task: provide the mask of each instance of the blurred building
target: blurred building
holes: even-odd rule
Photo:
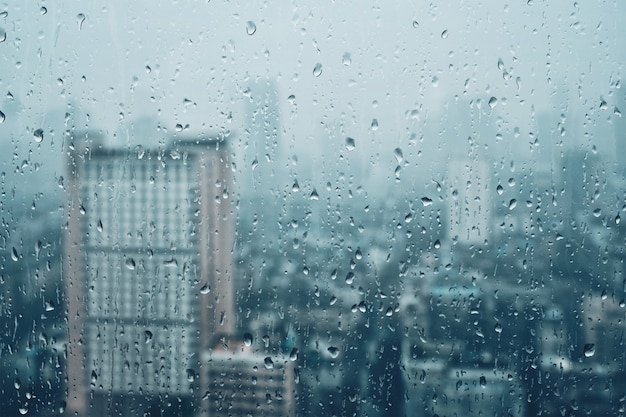
[[[456,158],[449,163],[448,182],[448,220],[449,224],[448,233],[450,238],[462,244],[473,245],[477,244],[481,245],[487,242],[492,224],[492,216],[490,178],[487,162],[479,159],[475,160]]]
[[[295,375],[294,362],[283,355],[266,356],[255,352],[249,344],[239,343],[220,344],[213,349],[204,353],[205,370],[208,374],[208,386],[203,398],[201,414],[212,417],[281,416],[289,417],[295,415]]]
[[[223,137],[174,142],[168,149],[148,150],[138,147],[133,150],[104,148],[101,138],[89,132],[71,137],[65,184],[67,195],[67,221],[63,269],[68,308],[67,415],[90,416],[125,415],[131,410],[137,415],[149,414],[151,409],[159,409],[166,416],[171,402],[192,409],[195,399],[194,386],[201,351],[208,348],[216,334],[232,333],[235,323],[231,277],[231,254],[233,238],[232,215],[228,197],[230,192],[230,165]],[[171,409],[171,414],[181,414],[180,410]],[[179,398],[178,402],[163,398]]]

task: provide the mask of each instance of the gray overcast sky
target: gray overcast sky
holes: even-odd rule
[[[241,132],[244,125],[242,113],[245,87],[250,79],[267,78],[277,80],[285,148],[314,155],[327,148],[328,135],[355,137],[363,161],[379,152],[387,154],[380,163],[391,164],[393,148],[404,147],[406,156],[426,155],[442,159],[451,152],[449,143],[437,134],[448,121],[445,106],[458,97],[457,111],[463,112],[472,100],[481,98],[481,109],[471,121],[499,127],[504,139],[498,142],[494,137],[481,139],[493,153],[532,157],[528,133],[535,131],[537,115],[548,110],[578,120],[569,126],[597,136],[612,135],[614,107],[624,102],[624,89],[615,88],[624,75],[626,2],[620,0],[602,1],[528,0],[445,1],[304,1],[278,2],[210,0],[206,1],[107,2],[105,6],[89,2],[36,3],[14,1],[0,6],[6,13],[0,20],[7,41],[0,43],[0,89],[11,92],[23,108],[19,115],[8,114],[4,129],[11,125],[13,141],[27,140],[36,157],[45,158],[47,148],[59,154],[59,141],[34,144],[30,132],[41,127],[49,138],[53,123],[45,113],[55,110],[64,113],[68,102],[73,101],[90,114],[90,125],[112,135],[123,124],[145,115],[156,116],[172,134],[177,123],[190,125],[190,132],[226,128]],[[613,141],[571,134],[562,140],[589,146],[591,142],[607,153],[614,149]],[[429,133],[423,142],[409,143],[410,132]],[[369,130],[373,117],[380,123],[377,132]],[[471,130],[453,132],[465,141]],[[492,111],[487,103],[491,96],[499,101]],[[312,75],[317,63],[322,65],[321,76]],[[136,143],[136,138],[119,138],[120,143]],[[547,143],[545,152],[554,153],[554,143]],[[249,22],[253,22],[257,30],[250,36]],[[517,139],[513,133],[516,126],[521,133]]]

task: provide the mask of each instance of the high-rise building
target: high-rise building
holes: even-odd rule
[[[194,395],[204,387],[194,387],[194,377],[200,368],[200,352],[212,345],[215,334],[233,333],[235,323],[231,277],[233,233],[231,208],[229,202],[231,168],[224,137],[173,142],[169,148],[156,151],[138,147],[131,151],[105,148],[101,140],[91,132],[73,136],[70,146],[65,184],[67,193],[67,222],[65,242],[64,274],[68,309],[67,415],[90,416],[125,415],[130,409],[137,415],[143,415],[156,407],[167,416],[169,408],[192,407],[197,399]],[[182,413],[172,408],[173,415]]]

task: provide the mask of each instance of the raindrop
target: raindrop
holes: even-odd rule
[[[500,323],[496,323],[495,328],[494,327],[495,332],[499,334],[502,333],[502,325]]]
[[[204,295],[208,294],[210,291],[210,286],[207,284],[206,284],[202,286],[200,290],[200,293]]]
[[[33,135],[35,142],[40,143],[43,141],[43,130],[41,129],[36,129],[33,133]]]
[[[398,164],[400,164],[403,160],[403,153],[400,147],[394,149],[394,157],[395,157]]]
[[[448,31],[447,29],[445,30],[441,33],[441,37],[442,39],[446,39],[448,36]]]
[[[496,189],[496,190],[498,194],[498,195],[502,195],[504,190],[502,186],[500,185],[498,185]]]
[[[153,337],[153,333],[151,331],[147,330],[144,333],[145,343],[148,344],[152,341]]]
[[[16,389],[20,389],[21,385],[21,382],[19,378],[16,378],[14,382],[14,388]]]
[[[342,64],[345,66],[350,66],[351,64],[351,54],[346,52],[346,53],[343,54],[342,59]]]
[[[601,108],[599,109],[606,110],[608,107],[607,102],[603,99],[602,99],[599,107]]]
[[[347,150],[350,151],[354,150],[355,148],[355,141],[353,138],[349,137],[348,136],[345,140],[345,145]]]
[[[264,364],[266,369],[273,369],[274,365],[274,364],[271,358],[270,357],[266,357],[264,360]]]
[[[346,276],[345,281],[348,285],[351,285],[353,283],[355,276],[355,274],[351,271],[349,271]]]
[[[319,77],[322,73],[322,65],[319,63],[317,63],[314,67],[313,71],[313,75],[316,77]]]
[[[486,386],[487,382],[486,377],[484,376],[480,376],[479,380],[480,386],[484,388]]]
[[[1,110],[0,113],[0,123],[3,123],[4,122],[6,117],[4,113]]]
[[[47,12],[47,8],[42,6],[40,9],[40,13],[41,15],[45,15]]]
[[[428,206],[432,205],[432,199],[431,199],[427,197],[423,197],[422,199],[421,197],[421,201],[424,207],[428,207]]]
[[[126,267],[130,270],[134,270],[136,266],[136,264],[133,258],[127,258],[125,262]]]
[[[511,210],[515,209],[515,208],[517,204],[517,200],[515,199],[511,199],[509,203],[509,207],[508,205],[509,210]]]
[[[172,258],[168,260],[164,260],[163,265],[166,267],[177,267],[178,265],[177,260],[174,258]]]
[[[245,333],[243,337],[243,342],[245,346],[251,346],[252,342],[253,342],[253,338],[252,334],[248,333]]]
[[[596,208],[593,212],[594,217],[600,217],[602,212],[600,208]]]
[[[621,111],[616,107],[614,107],[614,114],[619,117],[623,116],[622,115]]]
[[[103,224],[101,220],[99,219],[97,223],[97,229],[100,233],[101,232],[103,231]]]
[[[84,22],[86,18],[84,14],[83,13],[79,13],[76,17],[78,23],[78,27],[80,31],[82,28],[83,22]]]
[[[419,26],[419,25],[418,21],[414,20],[412,23],[413,28],[418,28]]]
[[[92,370],[90,377],[92,385],[96,383],[98,378],[98,376],[95,371],[96,370]]]
[[[376,131],[378,129],[379,125],[378,120],[374,118],[371,123],[371,130]]]
[[[502,71],[504,68],[504,64],[502,59],[500,58],[499,57],[497,65],[499,70]]]
[[[11,254],[11,258],[13,261],[17,261],[19,258],[19,256],[16,248],[14,247],[12,247]]]
[[[338,357],[340,351],[337,347],[331,346],[327,349],[327,350],[333,359]]]
[[[292,192],[298,192],[300,191],[300,187],[297,180],[295,180],[292,186]]]
[[[496,107],[497,103],[497,98],[492,96],[489,100],[488,103],[489,107],[492,109]]]
[[[45,311],[47,312],[54,311],[55,309],[55,305],[53,301],[51,300],[49,300],[45,302]]]
[[[313,190],[310,195],[310,200],[319,200],[319,195],[315,188]]]
[[[252,35],[254,35],[257,29],[255,23],[251,21],[248,21],[246,25],[246,33],[251,36]]]
[[[441,243],[439,239],[437,239],[434,243],[434,247],[435,249],[439,249],[441,247]]]
[[[4,29],[0,28],[0,43],[2,43],[6,41],[6,36],[7,38],[6,31],[5,33]]]
[[[187,377],[187,381],[190,382],[194,382],[194,381],[196,378],[196,372],[192,369],[187,369],[186,371]]]
[[[585,344],[583,350],[585,358],[586,357],[590,357],[594,356],[595,352],[596,352],[595,345],[590,343],[589,344]]]
[[[28,413],[28,409],[25,407],[20,407],[19,409],[19,413],[22,415],[26,415]]]
[[[291,351],[289,357],[290,360],[292,361],[296,361],[298,358],[298,349],[294,347]]]

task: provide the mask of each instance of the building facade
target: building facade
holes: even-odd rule
[[[163,398],[179,398],[180,407],[192,409],[202,380],[193,377],[199,373],[201,351],[208,348],[216,334],[232,333],[235,327],[231,269],[233,233],[230,199],[230,165],[223,138],[177,141],[165,150],[151,151],[139,147],[131,151],[104,148],[100,138],[86,133],[73,137],[68,156],[66,187],[67,195],[67,223],[65,241],[64,276],[68,303],[67,414],[72,415],[123,415],[130,411],[149,414],[151,407],[164,411]]]

